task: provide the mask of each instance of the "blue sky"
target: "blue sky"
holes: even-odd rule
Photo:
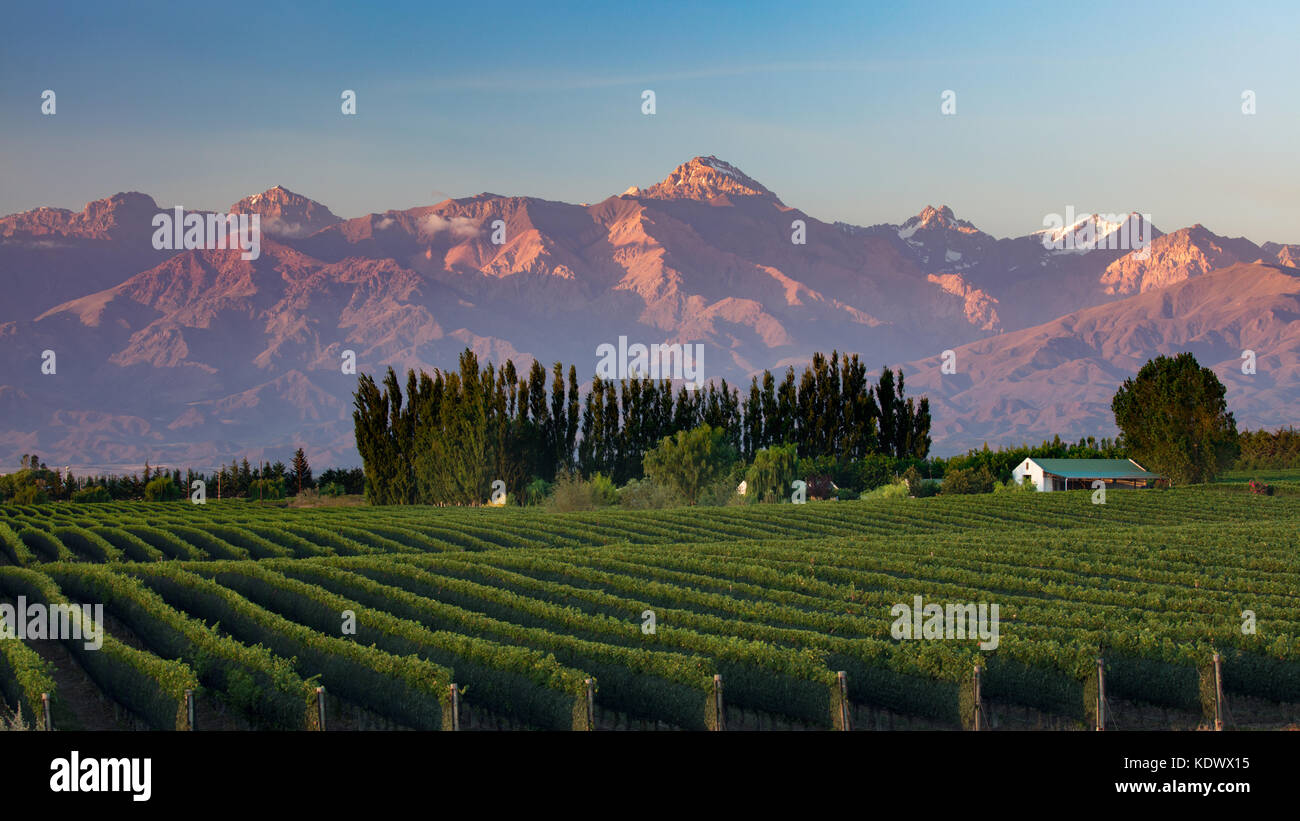
[[[958,215],[999,236],[1029,233],[1051,212],[1147,212],[1164,231],[1200,222],[1220,234],[1300,243],[1295,203],[1300,187],[1300,55],[1300,11],[1286,3],[1216,4],[1174,3],[1005,4],[789,3],[304,4],[255,4],[10,4],[0,36],[0,214],[47,205],[75,208],[121,190],[143,190],[165,205],[218,209],[278,183],[318,200],[345,218],[487,191],[587,203],[656,181],[693,155],[715,153],[817,218],[865,224],[900,221],[929,204],[950,204]],[[357,91],[357,116],[340,114],[341,90]],[[940,93],[957,92],[957,116],[940,115]],[[57,115],[41,116],[41,91],[57,92]],[[641,115],[641,90],[657,94],[657,114]],[[1255,91],[1257,114],[1243,116],[1241,94]]]

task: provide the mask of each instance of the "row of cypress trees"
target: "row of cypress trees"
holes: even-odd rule
[[[647,377],[615,380],[595,378],[585,397],[580,396],[576,367],[555,363],[550,372],[535,361],[525,375],[509,360],[499,367],[490,362],[481,367],[477,356],[466,348],[454,371],[406,372],[405,391],[391,367],[380,381],[362,373],[353,399],[356,442],[364,463],[367,497],[375,504],[481,504],[489,497],[493,480],[502,480],[511,494],[519,494],[532,479],[554,480],[557,476],[575,471],[588,477],[598,472],[621,484],[643,475],[643,457],[665,437],[704,424],[725,430],[735,453],[748,460],[762,448],[789,442],[795,444],[801,457],[832,456],[851,460],[871,454],[923,458],[929,453],[929,400],[905,398],[902,373],[884,369],[877,384],[872,386],[858,357],[816,354],[798,379],[790,367],[779,384],[770,370],[753,379],[746,399],[724,380],[694,391]]]

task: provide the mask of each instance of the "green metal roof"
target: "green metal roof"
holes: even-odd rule
[[[1033,462],[1042,468],[1045,473],[1065,478],[1110,479],[1154,479],[1163,478],[1158,474],[1147,471],[1131,460],[1125,459],[1044,459],[1029,457]]]

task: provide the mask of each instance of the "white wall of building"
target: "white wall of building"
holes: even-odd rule
[[[1031,459],[1027,458],[1013,470],[1013,480],[1018,484],[1022,482],[1025,476],[1029,476],[1038,491],[1048,491],[1052,489],[1050,481],[1045,481],[1044,471]]]

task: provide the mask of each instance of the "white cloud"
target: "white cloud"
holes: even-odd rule
[[[453,237],[460,238],[467,238],[475,236],[479,233],[479,229],[474,220],[463,216],[457,216],[447,219],[435,213],[427,216],[421,223],[421,230],[424,237],[429,239],[445,231],[450,231]]]

